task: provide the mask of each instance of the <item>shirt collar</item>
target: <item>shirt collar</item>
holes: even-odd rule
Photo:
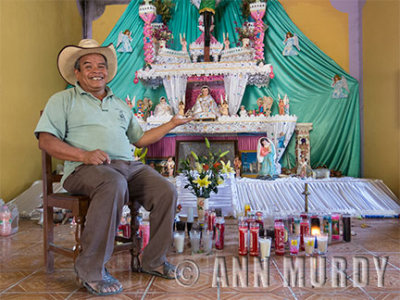
[[[80,85],[78,81],[76,81],[75,86],[76,90],[80,93],[79,94],[83,95],[84,94],[92,95],[94,97],[92,94],[84,90],[83,89]],[[109,97],[115,96],[114,95],[111,89],[107,86],[105,88],[107,93],[103,100]]]

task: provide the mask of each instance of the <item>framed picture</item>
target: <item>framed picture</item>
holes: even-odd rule
[[[180,164],[181,160],[185,160],[187,158],[192,158],[191,151],[197,154],[198,156],[207,155],[209,151],[216,153],[220,150],[223,152],[229,150],[229,153],[222,159],[226,162],[231,160],[231,166],[233,166],[233,161],[238,150],[238,144],[237,140],[210,140],[210,150],[207,149],[205,145],[204,138],[200,140],[182,140],[176,141],[176,156],[179,160],[176,160],[177,170],[181,169],[180,168]],[[193,163],[192,167],[194,168],[194,158],[192,162]]]
[[[242,177],[246,177],[255,178],[258,176],[259,168],[259,164],[257,158],[257,151],[254,151],[251,150],[247,151],[241,151],[240,153],[240,157],[242,161]]]
[[[146,160],[146,164],[152,167],[163,176],[168,176],[167,165],[167,163],[168,157],[147,157]]]

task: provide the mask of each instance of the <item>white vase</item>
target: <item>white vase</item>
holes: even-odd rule
[[[198,197],[197,200],[197,208],[198,220],[204,220],[204,215],[205,211],[209,209],[209,207],[208,198],[200,197]]]

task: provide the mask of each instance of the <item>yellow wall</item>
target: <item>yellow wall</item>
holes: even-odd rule
[[[367,1],[363,11],[364,21],[363,25],[364,69],[364,92],[365,134],[365,176],[381,179],[400,197],[400,103],[400,2],[396,0],[376,1],[377,0]]]
[[[37,148],[37,143],[32,133],[38,120],[39,111],[43,108],[50,95],[64,88],[65,84],[59,75],[56,66],[56,58],[59,51],[65,44],[76,43],[81,39],[81,20],[76,7],[76,1],[68,0],[0,0],[1,44],[0,60],[1,64],[0,76],[0,197],[9,201],[30,186],[32,182],[40,178],[40,153]],[[400,9],[398,0],[379,1],[375,0],[367,0],[364,10],[364,79],[365,111],[365,177],[380,178],[399,196],[400,192],[399,172],[400,168],[399,151],[400,147],[399,114],[399,81]],[[290,17],[305,35],[347,71],[349,63],[348,54],[348,21],[347,14],[342,13],[333,8],[328,0],[280,0]],[[93,38],[103,42],[125,9],[127,5],[112,5],[106,7],[105,13],[93,23]]]
[[[41,177],[40,153],[33,132],[39,117],[39,112],[53,93],[64,88],[65,84],[57,72],[56,59],[59,51],[66,43],[77,43],[81,37],[81,20],[76,7],[76,1],[64,0],[17,0],[0,0],[0,9],[1,50],[0,57],[0,97],[1,101],[0,108],[0,197],[7,201],[11,200],[29,187],[33,182]]]

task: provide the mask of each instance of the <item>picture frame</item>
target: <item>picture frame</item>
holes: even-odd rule
[[[166,163],[168,159],[168,157],[146,157],[146,164],[150,166],[153,164],[154,164],[154,169],[162,175],[164,176],[168,176],[168,174],[165,167],[163,165],[164,161]],[[175,158],[173,156],[174,160],[175,162]]]
[[[244,151],[240,151],[240,158],[242,161],[242,171],[241,175],[242,177],[255,178],[258,176],[259,168],[259,164],[257,158],[257,151],[255,150],[242,150]]]

